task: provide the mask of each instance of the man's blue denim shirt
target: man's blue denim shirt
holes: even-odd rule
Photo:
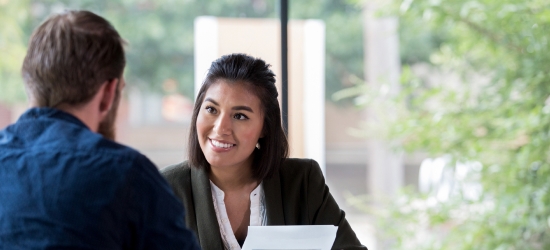
[[[44,108],[32,108],[22,115],[16,123],[0,131],[0,249],[199,249],[193,233],[185,227],[183,206],[175,197],[169,186],[152,163],[144,156],[131,148],[120,145],[93,132],[74,116],[56,109]]]

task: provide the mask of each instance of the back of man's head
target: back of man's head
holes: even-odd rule
[[[106,81],[122,77],[125,64],[125,59],[123,46],[124,42],[118,33],[108,21],[101,17],[88,11],[69,11],[52,16],[48,19],[34,31],[31,37],[27,53],[23,63],[22,72],[27,92],[33,106],[38,107],[57,107],[61,104],[75,106],[87,103],[97,92],[102,84]]]

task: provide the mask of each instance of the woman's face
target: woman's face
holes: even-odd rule
[[[252,153],[259,138],[262,137],[262,132],[264,116],[261,110],[261,102],[258,97],[246,88],[246,84],[237,82],[237,83],[228,84],[226,80],[220,79],[210,86],[206,92],[196,122],[198,140],[206,159],[210,164],[212,168],[251,167],[253,159]]]

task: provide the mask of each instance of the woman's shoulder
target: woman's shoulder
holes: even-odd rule
[[[189,162],[185,161],[183,162],[165,167],[160,170],[161,175],[165,177],[168,181],[170,183],[174,182],[175,181],[180,181],[184,179],[187,179],[186,176],[190,176],[191,168],[188,163]]]
[[[313,164],[318,164],[315,160],[308,158],[286,158],[283,163],[283,167],[288,166],[300,166],[307,167],[312,165]]]
[[[315,160],[307,158],[287,158],[283,163],[280,169],[280,173],[284,176],[308,175],[312,173],[316,174],[320,172],[322,176],[322,172],[319,165]]]

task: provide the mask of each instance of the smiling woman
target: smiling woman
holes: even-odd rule
[[[208,89],[198,115],[196,124],[198,137],[200,146],[205,157],[210,164],[211,171],[226,171],[232,168],[239,168],[244,165],[250,170],[253,162],[253,152],[259,139],[262,137],[263,119],[263,113],[260,108],[261,102],[254,94],[250,93],[247,89],[246,83],[228,83],[226,80],[220,79]]]
[[[281,124],[281,113],[277,98],[278,94],[275,85],[275,76],[264,61],[242,54],[231,54],[214,61],[200,90],[194,108],[189,139],[189,160],[163,169],[162,173],[185,206],[187,225],[197,234],[202,249],[240,249],[246,239],[248,226],[285,225],[334,225],[339,227],[333,249],[367,249],[359,241],[345,218],[345,214],[338,206],[329,191],[317,162],[310,159],[288,159],[288,142]]]

